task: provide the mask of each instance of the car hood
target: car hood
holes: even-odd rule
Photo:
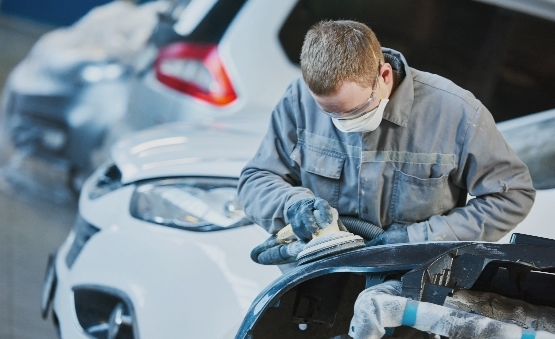
[[[136,133],[116,143],[111,151],[112,159],[121,172],[123,184],[153,178],[188,175],[234,177],[239,176],[241,170],[248,160],[253,156],[261,141],[267,128],[268,118],[237,117],[235,118],[212,119],[199,123],[176,123],[161,125]]]

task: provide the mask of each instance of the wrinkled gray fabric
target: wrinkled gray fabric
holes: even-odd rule
[[[321,112],[302,79],[295,80],[288,88],[273,112],[268,131],[256,154],[242,171],[238,188],[239,199],[250,219],[273,234],[289,223],[286,213],[289,207],[300,200],[317,196],[327,201],[342,215],[356,216],[383,228],[395,223],[406,225],[410,241],[498,240],[516,226],[528,213],[534,201],[535,193],[527,167],[518,158],[499,133],[489,111],[469,92],[442,77],[410,68],[400,53],[390,49],[384,51],[402,60],[406,76],[392,95],[384,113],[383,121],[375,131],[366,133],[343,133],[336,129],[330,118]],[[464,189],[474,197],[463,207],[456,207],[460,196],[465,197]]]
[[[289,207],[287,211],[287,216],[295,234],[300,239],[306,242],[310,241],[312,239],[312,235],[316,233],[327,225],[331,223],[332,217],[331,207],[327,201],[319,198],[307,198],[299,201]]]

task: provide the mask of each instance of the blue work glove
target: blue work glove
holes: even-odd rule
[[[409,239],[407,231],[407,225],[399,224],[392,224],[386,231],[376,238],[366,243],[366,246],[373,246],[390,244],[403,243],[408,243]]]
[[[267,265],[277,265],[290,263],[296,261],[297,255],[306,247],[306,243],[299,241],[294,241],[288,244],[281,244],[270,248],[266,250],[261,253],[254,259],[251,253],[251,258],[256,262],[260,264]]]
[[[296,236],[304,242],[308,242],[312,239],[312,235],[318,232],[318,231],[332,222],[332,208],[326,200],[319,198],[307,198],[299,201],[290,206],[287,211],[287,217]],[[315,210],[320,211],[315,216],[314,212]]]

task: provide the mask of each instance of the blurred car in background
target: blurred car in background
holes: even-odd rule
[[[137,133],[114,146],[110,163],[100,168],[88,179],[81,192],[78,215],[74,228],[51,262],[44,289],[43,316],[47,316],[52,301],[52,317],[63,338],[229,338],[234,335],[251,303],[262,289],[281,274],[279,267],[258,265],[249,258],[250,250],[269,236],[262,228],[248,221],[236,199],[236,187],[240,170],[255,151],[263,135],[267,121],[246,118],[207,124],[179,124],[165,125]]]
[[[123,116],[127,105],[131,67],[135,55],[149,37],[156,22],[156,12],[166,8],[170,3],[159,1],[137,6],[125,1],[115,1],[103,6],[96,7],[72,26],[51,31],[40,38],[26,57],[12,70],[4,87],[2,110],[4,130],[16,153],[40,158],[56,166],[59,170],[68,172],[70,179],[79,181],[90,174],[93,169],[90,156],[93,150],[101,145],[108,127]],[[21,168],[16,168],[11,175],[18,175]],[[81,182],[74,182],[78,187]]]
[[[238,114],[244,114],[268,116],[289,83],[301,74],[298,66],[289,60],[278,39],[279,33],[284,22],[298,0],[271,1],[259,0],[179,0],[162,14],[146,48],[141,53],[132,84],[128,107],[124,120],[111,129],[104,153],[98,157],[97,165],[101,163],[108,153],[113,142],[127,133],[167,122],[182,121],[194,122]]]

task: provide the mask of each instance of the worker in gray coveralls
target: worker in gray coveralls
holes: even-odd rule
[[[316,210],[330,214],[330,206],[337,208],[340,215],[354,216],[382,227],[386,231],[370,244],[374,245],[409,242],[474,240],[483,241],[497,241],[524,219],[533,205],[535,193],[527,167],[507,144],[497,129],[491,114],[473,94],[440,76],[410,68],[402,54],[394,50],[381,47],[373,31],[364,24],[352,21],[329,21],[318,23],[307,32],[301,52],[302,79],[292,81],[273,112],[269,129],[256,154],[242,171],[238,188],[239,198],[249,219],[265,228],[269,233],[275,233],[290,222],[298,238],[306,242],[320,229],[312,213]],[[467,192],[473,197],[466,203]]]

